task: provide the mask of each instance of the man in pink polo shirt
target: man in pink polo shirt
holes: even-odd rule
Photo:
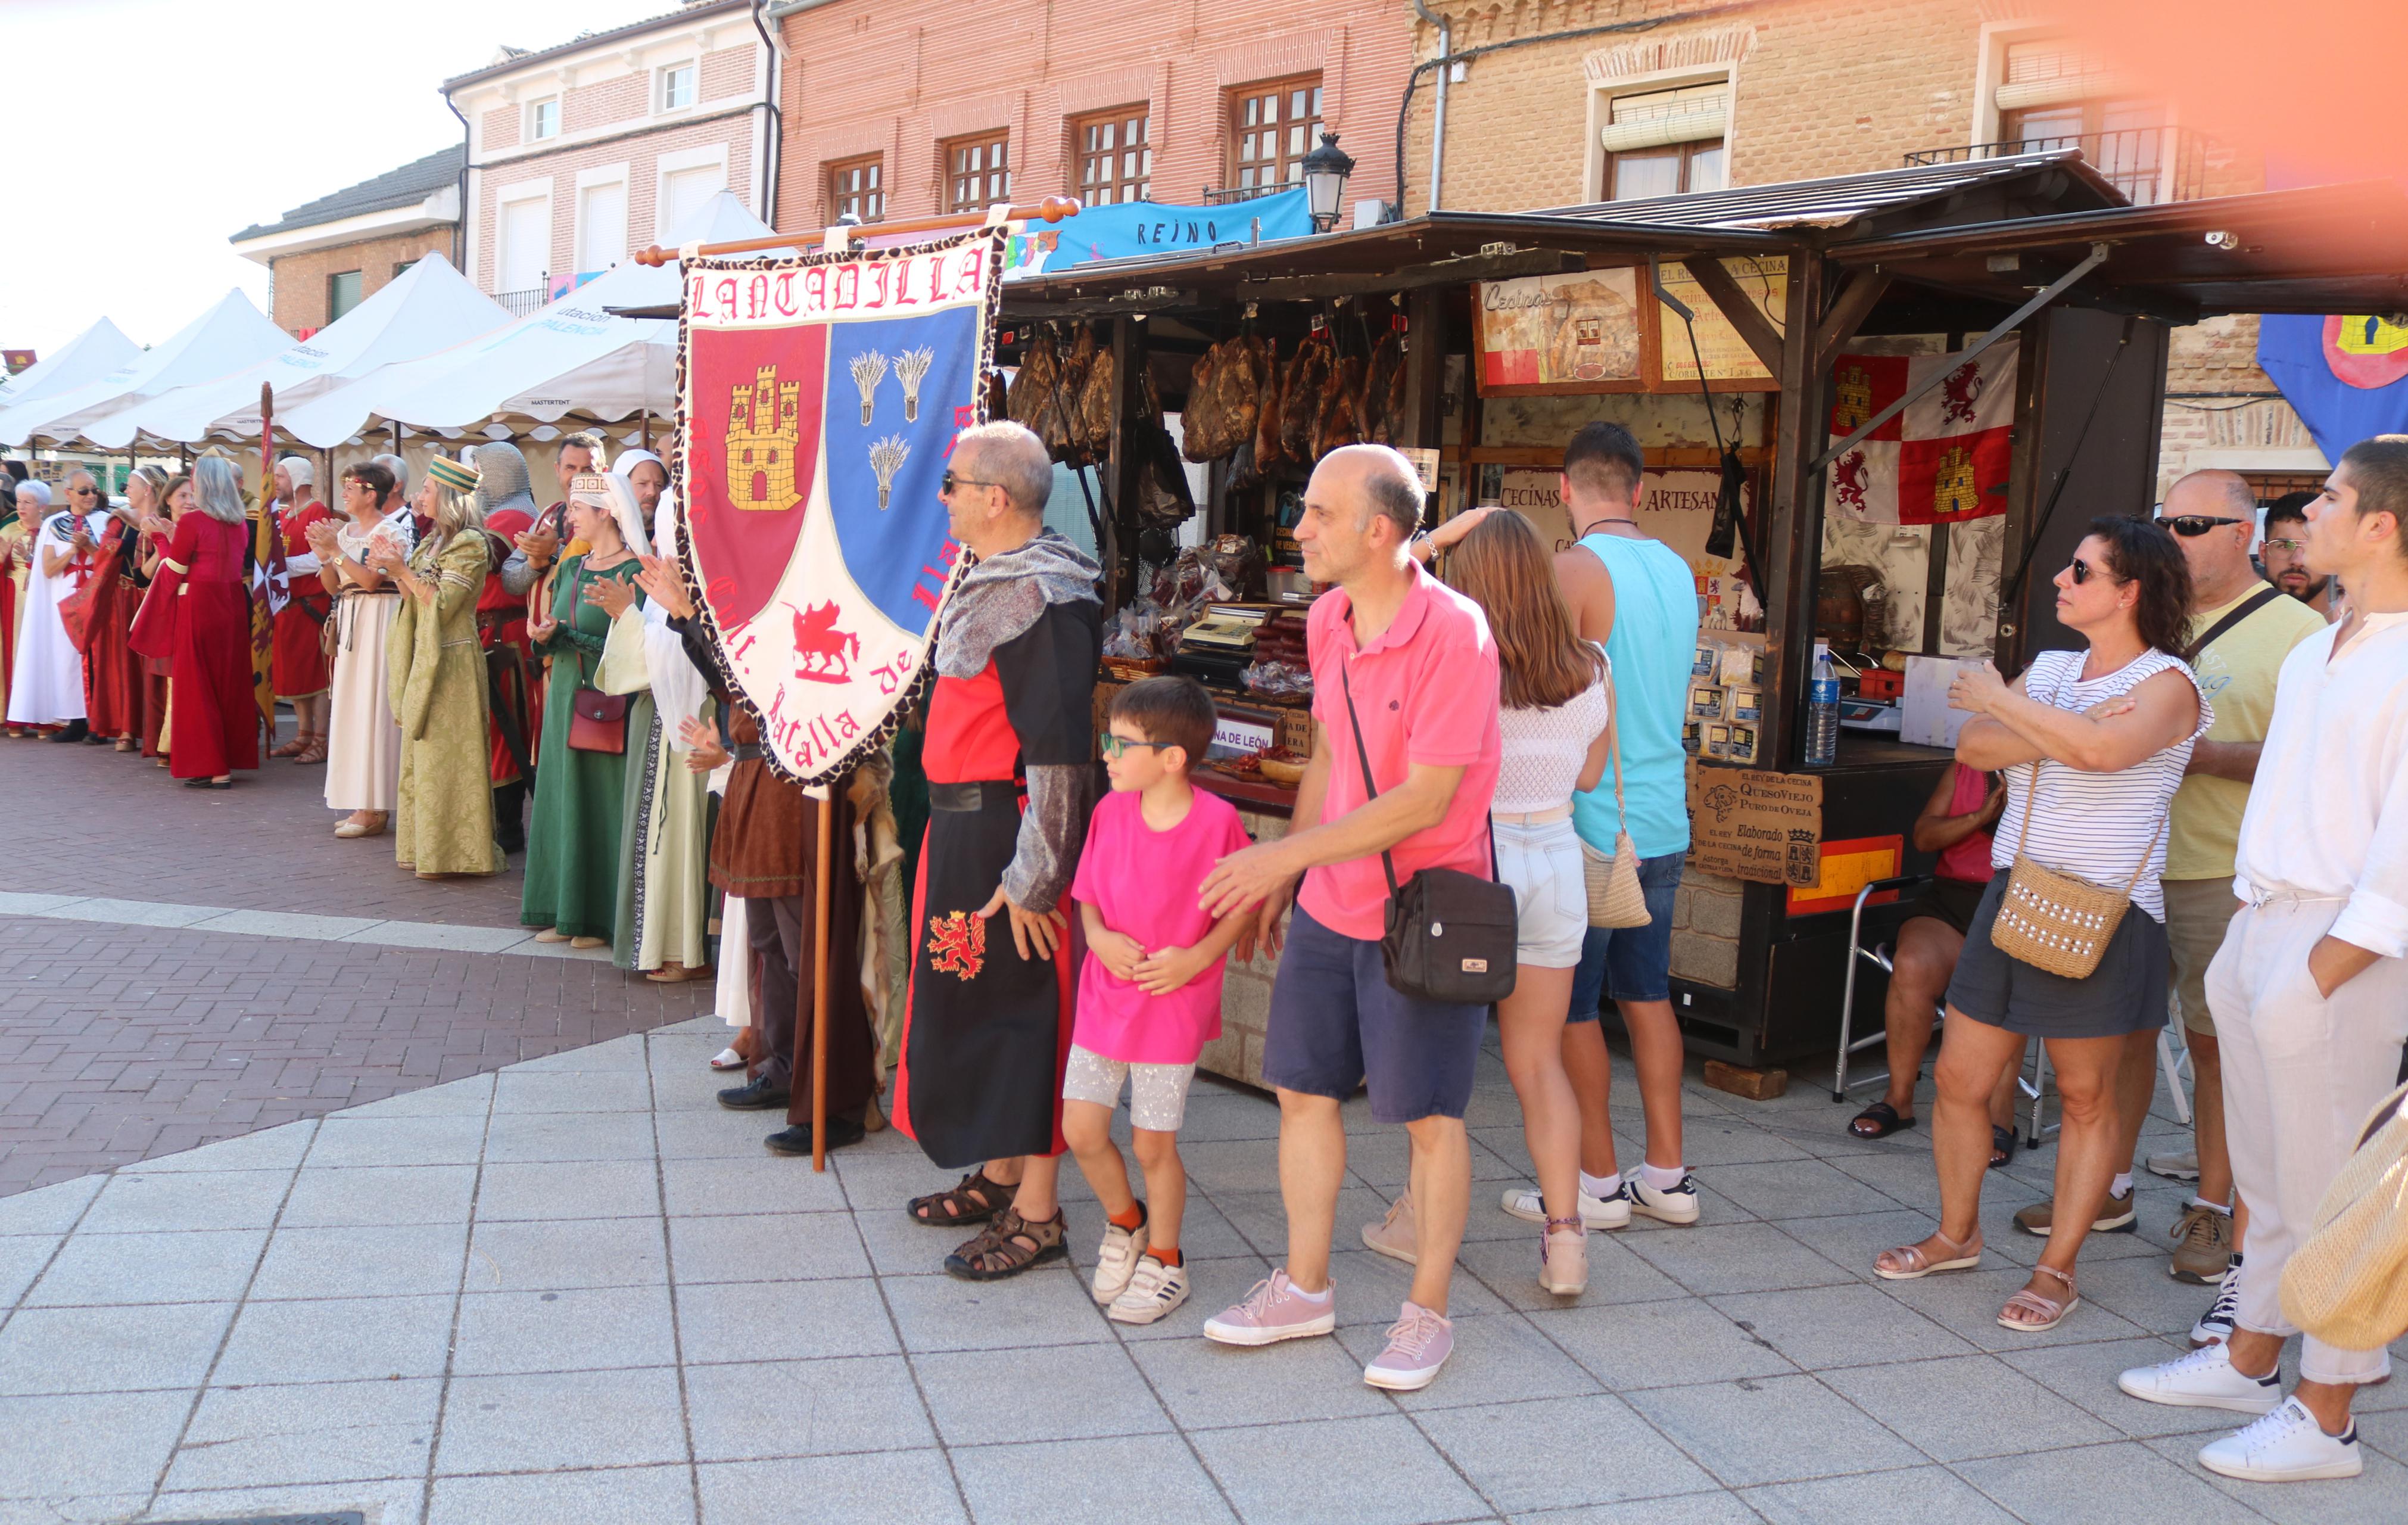
[[[1336,1322],[1328,1263],[1346,1154],[1340,1102],[1367,1081],[1374,1119],[1408,1129],[1416,1230],[1415,1281],[1383,1349],[1365,1370],[1368,1384],[1401,1391],[1427,1387],[1452,1350],[1448,1288],[1468,1211],[1470,1173],[1465,1122],[1487,1008],[1409,999],[1387,985],[1380,947],[1389,893],[1379,855],[1390,851],[1399,883],[1425,868],[1492,873],[1487,819],[1499,765],[1498,657],[1481,608],[1425,572],[1410,552],[1424,503],[1414,468],[1391,448],[1365,445],[1333,451],[1313,469],[1297,534],[1309,577],[1339,585],[1313,604],[1308,630],[1316,736],[1288,836],[1225,857],[1202,885],[1202,906],[1214,915],[1258,903],[1261,933],[1270,940],[1292,894],[1296,904],[1271,1002],[1262,1071],[1282,1102],[1281,1176],[1289,1229],[1289,1259],[1237,1306],[1206,1322],[1208,1338],[1246,1346],[1333,1332]],[[1349,716],[1349,689],[1378,795],[1367,793]]]

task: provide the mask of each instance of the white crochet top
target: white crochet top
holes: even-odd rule
[[[1609,681],[1602,678],[1566,703],[1550,709],[1503,709],[1500,715],[1501,756],[1491,811],[1510,814],[1545,811],[1570,802],[1593,741],[1606,729],[1611,714],[1611,692]]]

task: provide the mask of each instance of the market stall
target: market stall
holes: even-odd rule
[[[2169,325],[2232,306],[2234,293],[2132,295],[2139,242],[2186,238],[2152,209],[2134,209],[2074,154],[2054,153],[1532,214],[1445,213],[1293,243],[1088,264],[1007,288],[1002,362],[1016,368],[1006,406],[1079,471],[1094,540],[1110,571],[1108,681],[1156,670],[1191,672],[1213,687],[1228,718],[1206,784],[1235,798],[1257,834],[1282,831],[1294,771],[1312,743],[1297,639],[1309,597],[1288,527],[1312,459],[1355,439],[1398,444],[1421,465],[1438,516],[1498,501],[1569,543],[1555,481],[1564,440],[1590,418],[1624,423],[1644,446],[1648,479],[1640,522],[1692,562],[1706,636],[1694,677],[1693,850],[1674,930],[1674,1001],[1695,1051],[1749,1067],[1830,1047],[1846,962],[1848,912],[1865,883],[1929,869],[1908,841],[1913,816],[1951,754],[1944,679],[1958,659],[1994,655],[2010,670],[2054,637],[2046,583],[2093,513],[2144,511],[2151,498]],[[1256,1081],[1270,964],[1231,974],[1226,1035],[1206,1067]],[[1806,681],[1818,638],[1842,663],[1844,697],[1836,756],[1809,768]],[[2022,254],[2009,252],[2023,228],[2050,229]]]

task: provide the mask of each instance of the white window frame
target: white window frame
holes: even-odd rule
[[[546,239],[539,279],[546,283],[554,271],[551,268],[556,231],[553,202],[553,180],[549,177],[500,187],[495,194],[493,240],[494,264],[492,277],[495,291],[531,289],[503,286],[508,253],[503,236],[507,225],[507,209],[520,203],[539,201],[543,205]]]
[[[595,186],[616,183],[620,186],[623,198],[623,220],[621,231],[622,261],[632,252],[632,188],[629,164],[622,163],[579,170],[576,177],[575,224],[572,230],[572,262],[577,268],[572,274],[591,269],[598,271],[609,266],[588,265],[587,230],[585,221],[585,192]]]
[[[688,56],[655,66],[652,73],[652,114],[657,116],[678,115],[693,110],[699,104],[700,72],[698,56]],[[690,75],[689,99],[672,106],[666,99],[669,81],[672,76],[682,70]]]
[[[1590,82],[1584,140],[1584,182],[1589,201],[1601,204],[1609,199],[1611,187],[1604,183],[1610,155],[1603,146],[1603,134],[1612,122],[1612,102],[1618,97],[1651,94],[1684,86],[1723,84],[1729,94],[1723,135],[1726,188],[1734,183],[1729,173],[1737,137],[1738,65],[1713,64],[1617,76],[1611,85]]]
[[[2005,82],[2010,47],[2016,43],[2045,41],[2067,33],[2064,24],[2023,20],[1982,22],[1978,36],[1975,106],[1970,147],[2002,141],[2005,111],[1998,101]],[[2174,155],[2166,152],[2159,161],[2159,200],[2170,199],[2172,178],[2176,168]],[[2177,102],[2171,94],[2166,98],[2164,127],[2170,131],[2186,124]],[[2114,76],[2089,76],[2093,79],[2114,79]]]
[[[660,154],[654,163],[654,224],[652,238],[655,243],[665,243],[670,233],[666,219],[668,211],[666,183],[671,175],[686,170],[716,165],[721,173],[723,189],[735,190],[727,179],[728,144],[722,142]]]
[[[564,97],[556,93],[529,101],[523,108],[523,137],[527,143],[554,141],[562,136]],[[540,109],[547,106],[552,108],[553,124],[552,131],[547,134],[538,131]]]

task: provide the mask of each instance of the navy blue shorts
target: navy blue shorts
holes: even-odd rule
[[[1684,851],[1641,859],[1640,880],[1650,919],[1645,926],[1622,928],[1588,928],[1575,974],[1567,1022],[1575,1023],[1598,1019],[1602,996],[1618,1001],[1654,1001],[1670,1000],[1670,954],[1675,896],[1683,876]]]
[[[1262,1067],[1264,1081],[1274,1087],[1342,1101],[1352,1095],[1358,1082],[1367,1082],[1373,1117],[1383,1124],[1408,1124],[1435,1115],[1461,1119],[1469,1102],[1488,1007],[1426,1001],[1401,995],[1387,984],[1379,942],[1348,938],[1323,926],[1298,906],[1292,915],[1270,1000]]]

